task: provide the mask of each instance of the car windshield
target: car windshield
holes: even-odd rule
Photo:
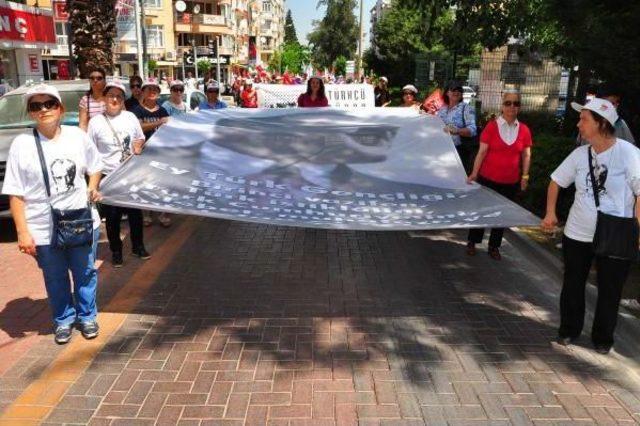
[[[9,94],[0,98],[0,127],[16,127],[27,126],[33,122],[30,118],[23,103],[22,95],[18,94]],[[64,91],[60,93],[62,101],[65,106],[66,112],[64,119],[65,122],[73,121],[77,121],[79,99],[87,92],[81,91]]]

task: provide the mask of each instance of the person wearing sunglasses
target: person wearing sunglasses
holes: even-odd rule
[[[444,122],[445,126],[444,131],[450,135],[466,171],[469,172],[473,158],[473,153],[475,146],[475,138],[477,134],[476,117],[475,110],[469,105],[463,102],[463,87],[461,83],[456,81],[450,81],[445,88],[443,97],[444,105],[438,110],[437,114]]]
[[[182,81],[178,80],[175,80],[170,83],[170,98],[163,103],[162,107],[168,112],[169,116],[178,116],[187,113],[187,108],[183,98],[184,98],[185,87]]]
[[[54,340],[59,344],[67,343],[71,338],[74,325],[88,339],[96,337],[98,333],[96,295],[98,276],[95,264],[95,253],[99,236],[100,219],[95,208],[90,208],[90,221],[92,220],[93,243],[71,248],[60,248],[52,244],[53,210],[86,209],[89,202],[98,202],[101,197],[98,191],[102,167],[99,153],[84,131],[74,126],[62,126],[61,121],[65,111],[59,92],[54,86],[39,84],[30,88],[23,97],[29,116],[35,123],[34,131],[19,135],[13,140],[8,157],[2,193],[9,195],[11,212],[16,227],[19,252],[34,257],[42,272],[52,314],[54,327]],[[73,277],[73,293],[69,274]]]
[[[199,110],[210,110],[223,109],[227,108],[227,104],[219,99],[220,88],[217,82],[212,82],[207,85],[206,92],[207,100],[200,103]]]
[[[565,346],[574,343],[582,333],[585,313],[585,287],[592,265],[595,261],[598,293],[591,335],[591,339],[597,353],[607,354],[612,348],[622,290],[634,260],[595,253],[594,239],[601,215],[614,216],[618,218],[636,218],[640,223],[640,150],[631,143],[615,136],[615,127],[618,117],[615,106],[608,100],[595,98],[584,105],[572,103],[572,107],[581,114],[577,125],[581,137],[589,143],[576,148],[551,175],[551,181],[548,188],[546,214],[540,226],[547,231],[554,231],[557,225],[556,206],[560,189],[575,184],[575,198],[564,227],[562,245],[564,265],[564,275],[562,291],[560,297],[560,324],[557,343]],[[631,234],[614,236],[619,240],[635,237]],[[632,246],[638,241],[631,241]]]
[[[418,93],[417,89],[414,85],[408,84],[402,88],[402,96],[401,107],[413,108],[417,110],[420,108],[420,104],[417,99]]]
[[[131,96],[125,101],[125,107],[127,111],[132,111],[139,105],[142,98],[142,87],[143,81],[140,76],[135,75],[130,77],[129,82],[131,92]]]
[[[475,181],[495,191],[509,199],[513,200],[518,192],[527,190],[529,180],[529,171],[531,160],[532,135],[529,128],[517,119],[521,104],[520,93],[514,90],[503,92],[502,100],[501,115],[487,124],[480,137],[480,146],[473,165],[473,169],[466,180],[470,184]],[[500,249],[504,232],[504,228],[492,228],[488,245],[488,255],[495,260],[501,260]],[[470,230],[468,235],[467,254],[472,256],[476,254],[476,245],[482,242],[485,230],[481,228]]]
[[[79,102],[79,126],[82,130],[87,131],[89,120],[97,115],[101,115],[105,109],[105,103],[103,97],[103,93],[106,83],[106,71],[102,68],[96,67],[91,70],[89,74],[90,89],[81,98]]]
[[[112,81],[106,85],[104,94],[106,102],[106,108],[105,113],[90,120],[88,134],[100,153],[103,165],[103,176],[108,175],[133,154],[141,154],[145,138],[137,117],[131,112],[124,110],[125,86],[118,81]],[[107,235],[112,256],[112,265],[116,268],[122,267],[123,263],[122,244],[120,237],[120,225],[123,214],[127,214],[133,255],[143,258],[149,256],[143,244],[143,219],[141,210],[120,207],[102,204],[102,212],[105,218]]]

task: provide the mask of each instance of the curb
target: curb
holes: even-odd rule
[[[629,368],[635,374],[637,379],[640,380],[640,342],[637,337],[640,336],[640,320],[633,312],[621,305],[619,311],[616,332],[617,337],[613,352],[608,356],[615,356],[616,360]],[[530,238],[519,228],[509,228],[505,234],[509,241],[515,248],[528,254],[528,259],[558,277],[558,282],[562,283],[563,271],[563,263],[560,256],[545,248]],[[590,326],[593,320],[597,297],[597,284],[592,273],[587,281],[586,292],[586,309],[585,328],[583,332],[583,339],[590,334]]]

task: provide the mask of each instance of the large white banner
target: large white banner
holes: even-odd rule
[[[371,108],[375,107],[375,98],[373,86],[368,84],[330,84],[325,86],[325,93],[328,99],[330,106],[338,108]],[[258,96],[258,106],[261,108],[290,108],[297,107],[297,100],[300,95],[306,92],[307,88],[307,84],[293,85],[256,84]]]
[[[464,170],[450,137],[443,131],[444,124],[438,117],[418,114],[410,109],[379,108],[356,110],[317,108],[279,110],[228,109],[183,115],[162,126],[148,143],[142,155],[134,157],[106,178],[101,188],[107,204],[252,222],[307,227],[364,230],[396,230],[537,225],[539,219],[510,201],[483,187],[466,183]]]

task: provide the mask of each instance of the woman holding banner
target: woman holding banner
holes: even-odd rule
[[[89,124],[88,134],[100,153],[103,165],[103,175],[107,175],[113,171],[133,154],[140,154],[145,140],[142,128],[136,116],[131,112],[125,110],[124,102],[125,98],[125,88],[119,81],[112,81],[106,85],[105,90],[106,108],[105,113],[92,119]],[[123,265],[122,242],[120,238],[120,224],[123,214],[127,215],[133,254],[142,258],[149,258],[143,243],[143,221],[142,210],[125,208],[103,204],[102,209],[105,218],[107,235],[112,255],[112,266],[119,269]]]
[[[452,81],[447,84],[443,97],[445,105],[437,111],[437,115],[444,121],[445,125],[444,131],[450,134],[466,171],[469,172],[473,147],[477,133],[475,109],[463,102],[463,87],[461,83]]]
[[[328,107],[329,105],[328,100],[325,94],[325,87],[321,78],[315,76],[310,78],[307,83],[307,91],[299,96],[297,101],[298,107]]]
[[[525,191],[528,185],[531,156],[532,137],[529,128],[523,123],[519,122],[517,118],[520,108],[520,94],[516,91],[504,92],[502,99],[501,116],[488,123],[481,135],[479,151],[476,156],[472,171],[467,180],[468,184],[475,181],[495,191],[509,199],[513,199],[519,191]],[[504,231],[504,228],[493,228],[489,239],[488,252],[490,257],[495,260],[501,260],[500,248]],[[468,234],[467,255],[476,255],[476,245],[482,242],[484,234],[484,229],[471,229]]]
[[[98,151],[85,132],[76,127],[60,125],[65,109],[58,91],[55,87],[44,84],[39,84],[28,89],[24,97],[24,106],[35,125],[33,132],[27,132],[16,137],[10,147],[2,193],[10,196],[10,205],[17,232],[19,252],[34,257],[42,272],[54,323],[54,341],[59,344],[66,344],[71,338],[74,325],[88,339],[95,338],[99,332],[97,317],[96,294],[98,274],[95,264],[95,250],[99,236],[100,219],[95,209],[88,203],[99,201],[101,197],[97,190],[101,175],[102,166]],[[69,221],[62,218],[74,217],[73,223],[68,227]],[[69,276],[73,276],[73,287]]]
[[[556,205],[560,189],[575,184],[576,189],[575,198],[564,228],[562,244],[564,264],[564,278],[560,301],[560,326],[558,332],[558,343],[565,346],[574,342],[581,335],[584,324],[585,306],[585,285],[594,261],[596,266],[598,294],[591,334],[592,343],[598,353],[607,354],[613,345],[622,290],[633,262],[637,259],[640,212],[640,150],[627,141],[615,137],[615,126],[618,116],[614,105],[606,99],[595,98],[583,106],[572,102],[572,107],[581,113],[578,127],[581,137],[589,143],[574,150],[552,174],[547,194],[547,212],[542,224],[543,229],[551,231],[557,226]]]

